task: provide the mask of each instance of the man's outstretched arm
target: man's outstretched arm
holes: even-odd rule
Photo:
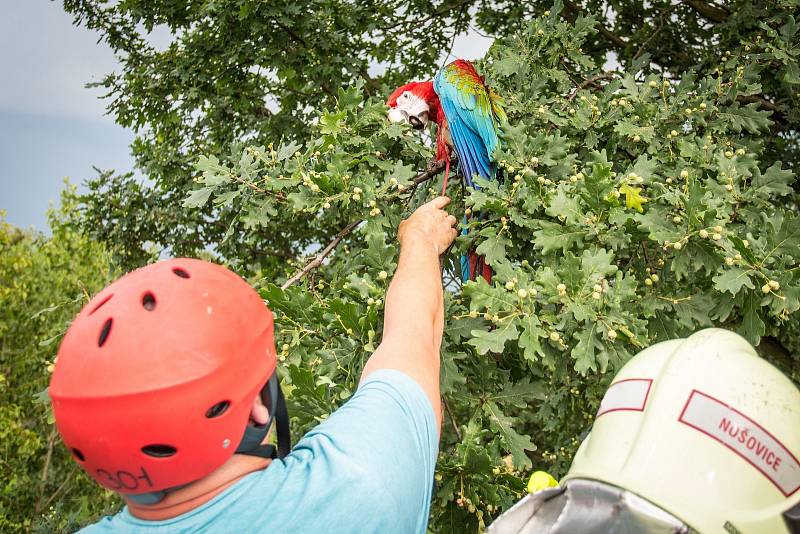
[[[387,294],[382,342],[365,366],[361,379],[380,369],[394,369],[405,373],[420,385],[430,400],[438,425],[441,426],[441,411],[439,385],[439,375],[440,367],[439,354],[443,332],[443,293],[439,257],[449,246],[458,234],[455,229],[456,219],[442,209],[451,201],[446,197],[439,197],[417,209],[399,228],[400,256],[397,269]]]

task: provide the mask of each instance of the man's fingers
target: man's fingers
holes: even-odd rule
[[[428,203],[438,209],[441,209],[447,206],[450,202],[450,198],[445,196],[439,196]]]
[[[455,216],[451,215],[450,214],[447,218],[447,222],[450,227],[454,226],[457,224],[457,220]]]

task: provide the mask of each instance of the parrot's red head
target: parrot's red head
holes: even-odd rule
[[[409,122],[414,129],[424,129],[430,120],[438,124],[443,115],[438,97],[435,92],[431,81],[426,82],[412,82],[396,89],[388,98],[387,104],[390,108],[388,115],[390,122]]]

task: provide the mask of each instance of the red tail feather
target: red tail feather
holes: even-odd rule
[[[479,275],[485,279],[487,283],[491,284],[492,278],[492,270],[485,262],[485,257],[477,255],[474,250],[469,250],[468,255],[470,280],[476,280]]]
[[[442,196],[446,196],[446,190],[448,182],[449,175],[450,169],[450,161],[449,157],[445,160],[446,162],[445,172],[444,176],[442,190]]]

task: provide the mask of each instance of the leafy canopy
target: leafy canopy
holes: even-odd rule
[[[478,531],[517,499],[532,468],[563,475],[613,373],[641,348],[712,324],[738,330],[797,381],[798,362],[788,349],[798,348],[800,224],[796,214],[798,40],[795,1],[707,3],[703,2],[526,3],[400,2],[395,4],[319,1],[309,4],[222,0],[212,2],[67,0],[64,4],[80,23],[97,30],[123,58],[123,70],[101,82],[110,93],[110,110],[121,123],[139,128],[134,153],[149,182],[102,173],[83,199],[80,226],[103,243],[125,269],[146,262],[166,250],[174,254],[211,253],[253,281],[276,314],[281,368],[296,431],[309,429],[353,394],[364,362],[381,340],[384,293],[396,265],[395,229],[400,220],[439,189],[441,174],[422,174],[432,154],[428,143],[404,126],[386,124],[383,98],[395,84],[434,73],[439,54],[470,24],[499,37],[479,69],[506,102],[509,118],[497,160],[503,178],[463,195],[452,180],[453,213],[481,212],[444,262],[447,325],[442,351],[442,389],[446,412],[430,528],[437,532]],[[480,281],[459,286],[457,254],[474,245],[497,273],[492,285]],[[296,285],[280,287],[338,234],[332,253]],[[67,512],[98,510],[105,501],[94,493],[82,503],[56,497]],[[145,32],[163,24],[175,34],[164,50],[148,45]],[[369,68],[382,62],[392,67],[378,76]],[[41,443],[32,458],[43,459]]]
[[[770,135],[774,112],[741,100],[760,83],[762,41],[744,42],[739,52],[730,54],[724,68],[687,74],[677,81],[652,70],[644,60],[624,72],[606,72],[582,48],[597,32],[596,20],[588,16],[565,22],[556,7],[511,38],[497,41],[481,67],[491,85],[505,98],[510,122],[504,126],[503,147],[493,155],[501,167],[501,180],[480,182],[481,189],[463,195],[454,187],[455,213],[480,212],[445,263],[447,325],[442,352],[442,386],[446,415],[431,528],[443,532],[479,529],[522,494],[525,474],[534,468],[563,474],[614,372],[641,348],[712,325],[736,330],[757,346],[767,335],[771,347],[796,325],[800,298],[800,222],[792,206],[795,177],[785,164],[774,160]],[[307,143],[281,142],[235,149],[229,158],[200,158],[198,187],[186,195],[185,206],[198,209],[213,203],[235,212],[230,236],[247,235],[258,213],[283,214],[307,229],[363,220],[323,264],[301,283],[282,290],[276,283],[295,274],[319,249],[309,248],[306,257],[276,273],[262,270],[261,293],[278,316],[280,353],[296,425],[307,429],[353,394],[363,364],[380,339],[384,295],[397,258],[393,229],[409,211],[438,192],[441,176],[414,187],[414,176],[431,156],[430,148],[405,126],[387,124],[382,102],[363,98],[359,84],[339,91],[335,105],[323,112]],[[496,272],[492,285],[481,280],[460,286],[456,255],[474,245]],[[784,349],[769,356],[797,379],[798,362]]]
[[[586,14],[595,13],[595,30],[587,33],[579,48],[599,66],[608,60],[634,72],[647,63],[653,71],[675,81],[692,72],[712,73],[716,69],[730,69],[732,55],[750,55],[749,70],[741,74],[754,81],[737,95],[739,106],[728,110],[733,129],[764,127],[765,115],[758,110],[772,111],[764,157],[793,169],[798,163],[798,125],[800,121],[800,52],[796,46],[798,0],[712,3],[699,0],[688,2],[621,0],[610,3],[597,0],[567,1],[553,9],[551,0],[520,2],[439,1],[405,0],[391,2],[320,0],[296,2],[253,0],[190,1],[185,0],[63,0],[63,5],[78,24],[94,30],[116,52],[122,67],[96,84],[107,93],[108,110],[119,123],[134,129],[138,136],[132,147],[137,165],[148,180],[144,185],[128,176],[101,175],[91,183],[85,209],[87,228],[104,242],[113,242],[116,256],[128,267],[143,265],[164,250],[182,256],[212,247],[226,257],[273,270],[305,249],[307,234],[278,212],[274,226],[221,244],[235,213],[209,206],[189,213],[179,207],[195,176],[191,164],[201,155],[225,156],[232,142],[246,141],[258,146],[285,139],[300,142],[309,140],[320,110],[334,105],[341,87],[352,87],[360,77],[364,94],[384,98],[390,90],[410,80],[428,78],[440,67],[441,58],[468,29],[503,38],[516,34],[547,10],[579,26],[587,24]],[[511,73],[518,60],[512,56],[499,58],[498,72]],[[648,142],[654,131],[644,126],[631,126]],[[575,61],[577,50],[570,50],[563,58],[568,63]],[[567,72],[558,75],[566,83]]]

